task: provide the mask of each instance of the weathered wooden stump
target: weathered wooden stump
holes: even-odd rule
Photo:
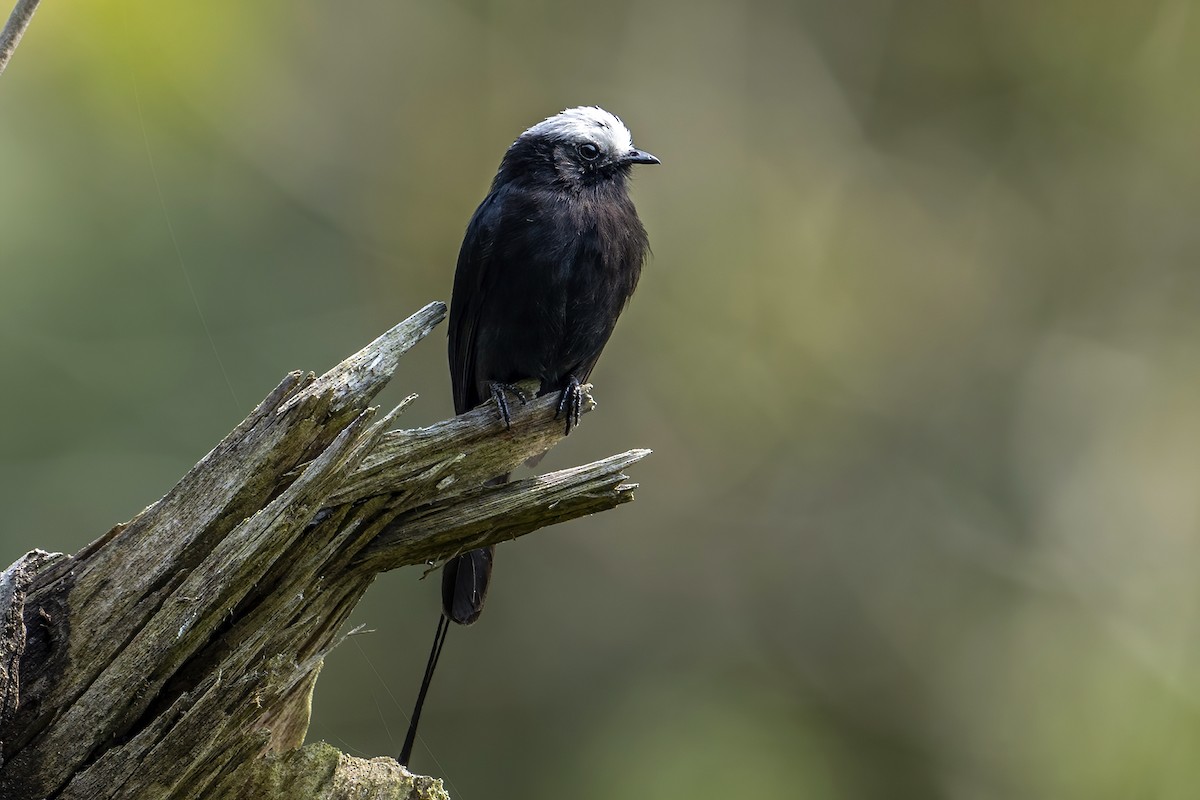
[[[552,446],[564,435],[552,395],[514,409],[512,430],[506,431],[490,406],[419,430],[388,430],[411,397],[376,423],[368,404],[393,375],[401,356],[445,317],[445,305],[434,302],[322,376],[292,373],[164,497],[72,556],[32,550],[0,576],[0,796],[8,800],[127,798],[446,798],[440,780],[412,775],[390,758],[354,759],[323,743],[300,748],[308,725],[311,695],[325,655],[344,637],[343,624],[378,572],[436,560],[633,500],[624,469],[650,451],[634,450],[587,465],[500,486],[482,484]],[[424,659],[425,641],[414,645],[414,658]]]

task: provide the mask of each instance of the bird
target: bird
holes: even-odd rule
[[[489,190],[468,223],[457,261],[451,300],[448,351],[455,413],[460,414],[494,401],[501,424],[511,428],[510,395],[522,404],[530,399],[516,382],[535,378],[540,384],[538,395],[559,393],[555,419],[563,419],[566,436],[578,424],[584,397],[582,390],[634,291],[649,252],[648,236],[627,190],[633,165],[661,164],[656,156],[634,147],[630,131],[618,116],[596,106],[579,106],[552,115],[522,132],[505,152]],[[479,618],[486,600],[495,549],[487,546],[454,556],[443,567],[442,610],[399,763],[409,764],[420,714],[450,623],[469,626]],[[489,483],[505,483],[509,476],[502,474]]]

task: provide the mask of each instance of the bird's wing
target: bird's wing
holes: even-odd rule
[[[599,360],[600,352],[596,354],[583,362],[573,369],[571,375],[573,375],[580,384],[587,384],[592,371]]]
[[[477,328],[491,293],[491,285],[497,277],[492,262],[498,202],[496,192],[491,192],[476,210],[468,225],[459,255],[454,279],[449,326],[449,361],[455,412],[461,414],[481,404],[485,398],[480,395],[476,382]]]

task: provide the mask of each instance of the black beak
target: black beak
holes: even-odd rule
[[[623,160],[627,163],[644,164],[661,164],[660,160],[655,156],[647,152],[635,149],[633,149],[626,154]]]

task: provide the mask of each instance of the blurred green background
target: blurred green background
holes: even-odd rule
[[[636,469],[637,503],[501,547],[488,611],[479,626],[450,635],[413,768],[446,777],[455,798],[1195,798],[1200,780],[1200,502],[1200,11],[1193,2],[959,2],[955,0],[541,2],[177,3],[88,0],[43,5],[0,85],[0,563],[34,547],[73,551],[160,496],[292,368],[324,370],[430,300],[448,298],[460,237],[505,148],[525,127],[569,105],[599,104],[619,114],[664,166],[637,170],[633,191],[656,253],[594,376],[599,410],[541,466],[554,469],[641,445],[656,452]],[[381,577],[354,617],[376,633],[351,639],[330,657],[318,686],[311,735],[363,756],[397,753],[437,615],[437,584],[412,568]],[[421,393],[404,424],[427,424],[451,412],[442,328],[407,358],[383,402]]]

